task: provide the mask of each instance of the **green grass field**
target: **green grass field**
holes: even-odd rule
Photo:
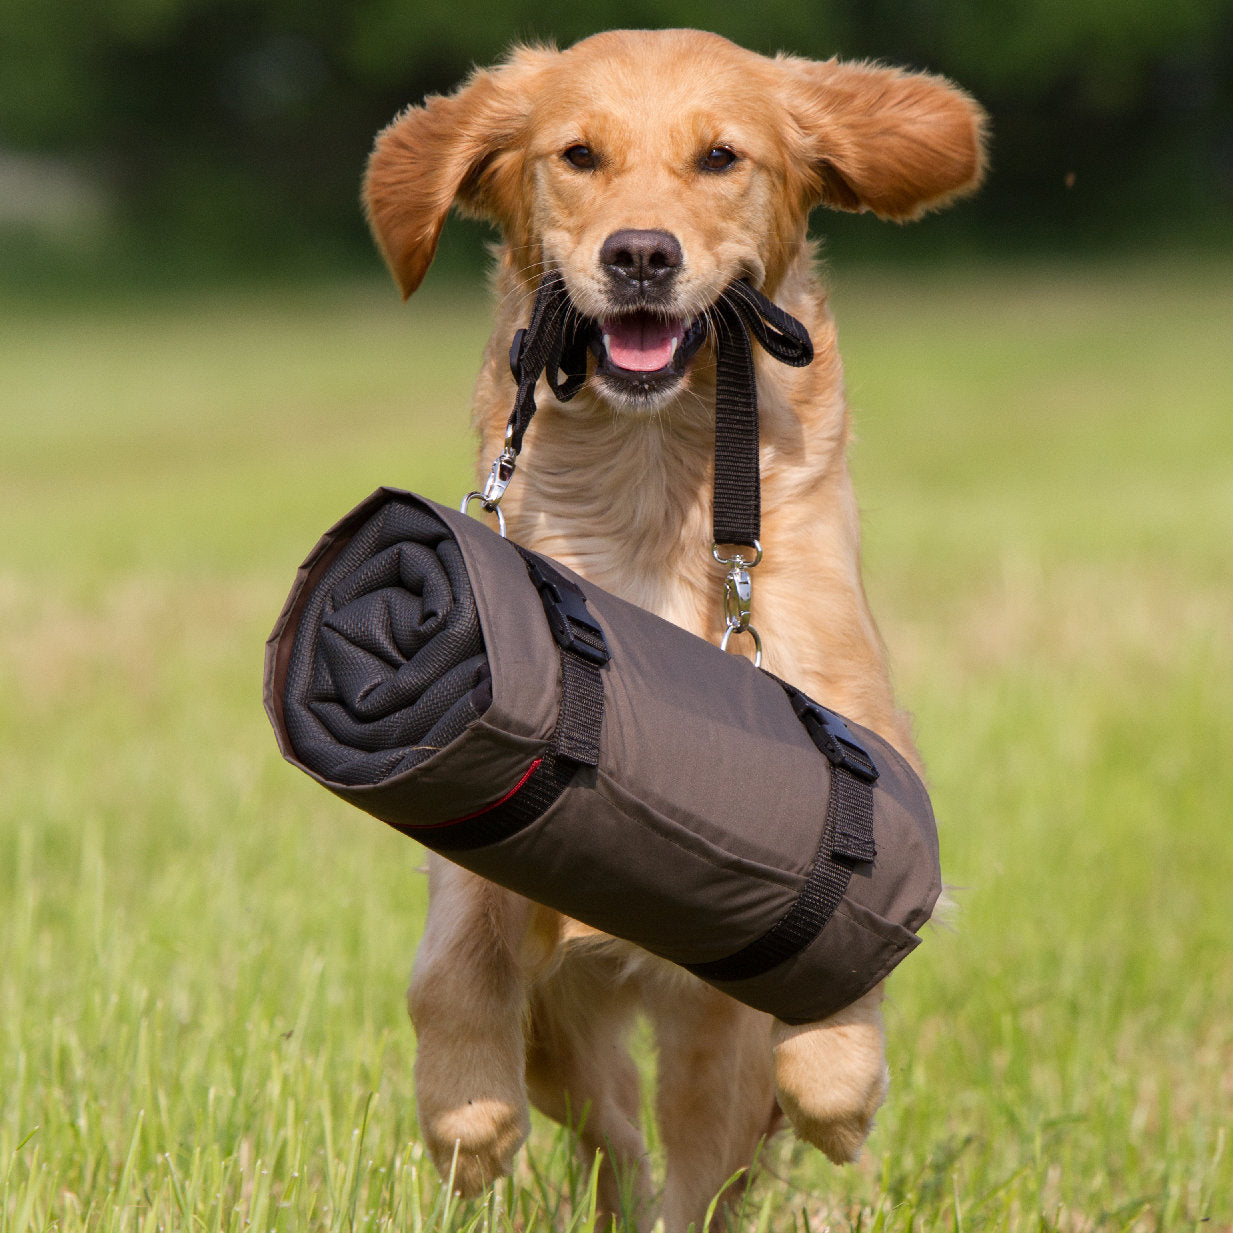
[[[586,1178],[553,1128],[540,1123],[516,1177],[478,1206],[452,1203],[417,1145],[412,1096],[413,1037],[401,1001],[426,895],[416,846],[336,801],[279,760],[259,702],[262,647],[300,559],[324,527],[381,482],[454,500],[469,479],[468,393],[486,333],[483,303],[430,288],[407,308],[383,285],[62,306],[0,302],[0,1225],[3,1230],[509,1230],[589,1227]],[[839,273],[832,279],[860,438],[853,455],[865,514],[868,586],[928,763],[957,912],[895,976],[888,1016],[894,1089],[860,1166],[839,1171],[785,1137],[772,1143],[739,1225],[750,1230],[1233,1230],[1233,517],[1233,267],[1215,259],[1208,266]]]

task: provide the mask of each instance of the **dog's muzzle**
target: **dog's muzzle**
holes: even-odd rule
[[[669,318],[644,309],[608,316],[592,324],[589,346],[596,359],[596,373],[603,380],[618,383],[633,392],[655,393],[675,385],[684,375],[689,363],[701,346],[706,336],[706,322],[702,316],[691,319]]]

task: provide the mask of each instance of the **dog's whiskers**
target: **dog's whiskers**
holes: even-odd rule
[[[551,267],[550,263],[542,259],[527,263],[515,270],[515,282],[499,301],[499,307],[503,308],[515,300],[520,308],[534,300],[536,285],[527,286],[527,278],[532,275],[543,276]]]

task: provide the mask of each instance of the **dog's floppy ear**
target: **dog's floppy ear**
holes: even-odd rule
[[[507,63],[495,69],[475,72],[464,86],[450,96],[429,96],[421,107],[409,107],[378,135],[366,172],[363,197],[370,228],[405,300],[418,288],[435,253],[440,233],[451,206],[497,223],[509,237],[523,229],[521,180],[523,161],[520,143],[531,107],[530,86],[539,69],[553,53],[545,49],[516,49]]]
[[[805,189],[810,205],[822,204],[847,211],[870,211],[886,220],[909,221],[976,188],[983,174],[986,118],[982,109],[966,94],[944,78],[865,63],[813,62],[784,57],[788,91],[785,104],[795,123],[806,173]]]

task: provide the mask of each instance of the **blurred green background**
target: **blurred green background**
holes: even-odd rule
[[[362,0],[344,5],[317,0],[7,0],[0,8],[0,258],[9,281],[162,276],[171,278],[286,269],[327,273],[374,262],[357,205],[358,180],[375,132],[410,101],[453,88],[475,64],[489,64],[516,40],[556,40],[560,45],[613,26],[698,25],[760,51],[875,58],[950,75],[981,99],[993,116],[993,172],[982,195],[910,239],[866,220],[827,217],[832,244],[865,258],[919,259],[957,248],[1001,254],[1050,249],[1107,251],[1167,242],[1195,245],[1229,240],[1233,221],[1233,5],[1227,0],[836,0],[713,0],[599,0],[587,5],[551,0]],[[478,266],[474,233],[456,225],[447,235],[446,265]]]

